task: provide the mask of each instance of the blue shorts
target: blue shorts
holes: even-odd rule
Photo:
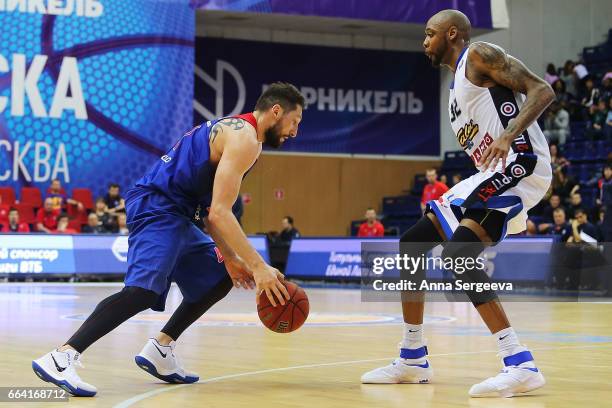
[[[192,303],[201,299],[223,280],[229,277],[221,257],[213,240],[184,215],[179,212],[168,198],[158,193],[147,192],[127,200],[126,206],[127,220],[129,231],[128,268],[125,278],[125,285],[138,287],[152,291],[160,295],[159,301],[153,310],[164,311],[165,301],[172,282],[176,282],[185,300]]]

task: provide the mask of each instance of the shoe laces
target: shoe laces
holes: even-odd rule
[[[70,365],[73,365],[81,368],[85,368],[80,359],[80,353],[76,353],[74,357],[70,363]]]

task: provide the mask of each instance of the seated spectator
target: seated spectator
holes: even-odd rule
[[[81,230],[82,233],[97,234],[102,234],[106,232],[104,228],[98,218],[96,213],[93,212],[88,215],[87,225],[83,226]]]
[[[120,188],[118,184],[114,183],[109,185],[108,191],[104,198],[108,213],[112,215],[116,213],[125,212],[125,200],[121,197],[120,192]]]
[[[436,200],[449,189],[446,184],[442,183],[438,180],[437,171],[434,169],[427,169],[426,174],[427,183],[425,186],[422,194],[421,203],[421,208],[423,212],[426,207],[426,203],[432,200]]]
[[[594,243],[599,241],[599,236],[597,227],[589,222],[586,211],[583,209],[577,209],[575,212],[575,218],[571,221],[572,231],[572,237],[569,238],[568,242],[573,242],[577,243],[579,242]]]
[[[46,199],[52,199],[53,209],[60,210],[65,209],[66,204],[75,205],[78,207],[79,211],[83,211],[84,209],[83,204],[71,198],[68,198],[66,193],[62,186],[59,179],[53,179],[50,186],[46,191]]]
[[[610,164],[606,164],[603,169],[602,173],[602,177],[598,180],[597,184],[598,190],[597,205],[603,205],[603,195],[604,185],[612,184],[612,167]]]
[[[119,213],[117,217],[117,232],[122,235],[127,235],[129,234],[129,230],[127,226],[127,217],[125,213]]]
[[[606,102],[602,99],[596,104],[591,106],[589,110],[589,119],[590,125],[587,129],[586,135],[590,140],[597,139],[603,139],[605,126],[608,114]]]
[[[384,227],[382,223],[377,220],[377,216],[376,211],[372,208],[368,208],[365,214],[366,221],[360,225],[357,236],[360,237],[384,237]]]
[[[54,204],[53,199],[51,197],[44,199],[44,206],[38,210],[36,215],[37,221],[36,226],[36,230],[40,232],[51,233],[57,228],[57,218],[60,214],[60,209],[54,208]]]
[[[610,71],[605,74],[602,80],[602,85],[601,96],[604,100],[609,102],[612,98],[612,71]]]
[[[116,229],[116,223],[114,217],[111,216],[106,209],[106,204],[103,198],[101,197],[96,200],[95,205],[95,211],[94,211],[98,218],[100,224],[106,232],[114,232]]]
[[[553,193],[559,195],[563,203],[569,201],[569,197],[573,194],[579,190],[579,186],[576,182],[573,177],[567,175],[567,167],[563,167],[554,172],[552,181]]]
[[[582,199],[580,194],[576,192],[576,193],[572,194],[570,198],[570,202],[567,208],[567,215],[570,220],[574,219],[576,211],[583,208],[583,204]]]
[[[282,219],[282,229],[279,235],[279,242],[288,244],[295,238],[300,237],[300,233],[294,226],[294,221],[291,216],[287,216]]]
[[[581,105],[586,108],[590,108],[592,106],[597,104],[599,100],[600,96],[600,90],[594,86],[594,81],[590,77],[585,80],[584,85],[584,89],[581,95]]]
[[[452,186],[454,186],[458,184],[458,183],[462,181],[462,177],[460,173],[455,173],[452,177]]]
[[[566,91],[567,92],[575,97],[577,94],[576,79],[576,75],[574,71],[574,62],[570,60],[567,60],[564,65],[564,67],[561,73],[560,78],[564,83]]]
[[[604,137],[608,142],[612,141],[612,98],[610,98],[608,104],[608,110],[606,118],[606,124],[604,130]]]
[[[561,208],[554,209],[553,216],[554,220],[553,224],[549,226],[545,229],[541,229],[540,232],[547,234],[560,236],[561,242],[567,242],[572,235],[572,229],[571,225],[567,222],[566,217],[565,211]]]
[[[543,222],[549,224],[553,223],[553,217],[554,211],[558,208],[563,208],[561,205],[561,200],[560,196],[556,194],[552,194],[549,199],[548,205],[543,209],[542,214],[542,218]],[[545,229],[546,228],[551,225],[546,225]]]
[[[599,208],[598,214],[596,225],[596,226],[598,230],[599,237],[605,242],[606,230],[605,220],[606,212],[606,207],[603,206]]]
[[[69,219],[68,215],[64,214],[61,214],[57,219],[57,229],[52,232],[59,234],[76,234],[79,233],[75,230],[71,228],[69,228]]]
[[[441,174],[443,175],[440,175],[439,181],[443,184],[448,185],[448,181],[447,176],[446,174]]]
[[[574,96],[566,91],[566,86],[563,81],[559,79],[551,85],[554,91],[555,95],[555,101],[559,103],[562,107],[567,108],[570,104],[574,102],[575,100]]]
[[[1,232],[6,233],[30,233],[30,228],[27,223],[20,223],[18,209],[10,208],[8,215],[8,221],[6,224],[2,225]]]
[[[569,121],[570,123],[570,116],[567,110],[564,109],[560,102],[554,101],[547,111],[546,115],[544,129],[545,127],[544,134],[550,143],[558,143],[562,145],[564,144],[570,132]]]
[[[553,143],[549,147],[551,158],[551,163],[553,172],[557,171],[569,165],[571,163],[559,153],[557,145]]]
[[[556,81],[560,79],[559,78],[557,71],[554,64],[550,63],[547,66],[546,72],[544,76],[544,80],[551,85]]]

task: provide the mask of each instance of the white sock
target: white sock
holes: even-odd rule
[[[529,350],[524,346],[519,343],[518,337],[515,331],[512,327],[508,327],[508,328],[501,330],[493,335],[497,341],[500,354],[503,358],[516,354],[523,351]],[[521,363],[521,366],[534,367],[533,361]]]
[[[401,345],[402,348],[411,349],[417,349],[424,346],[423,335],[423,329],[422,324],[417,324],[417,325],[405,323],[404,328],[403,339]]]

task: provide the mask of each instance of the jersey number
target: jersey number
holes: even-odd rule
[[[453,122],[461,115],[461,111],[458,107],[458,105],[456,99],[454,99],[452,105],[451,103],[450,110],[451,122]]]

